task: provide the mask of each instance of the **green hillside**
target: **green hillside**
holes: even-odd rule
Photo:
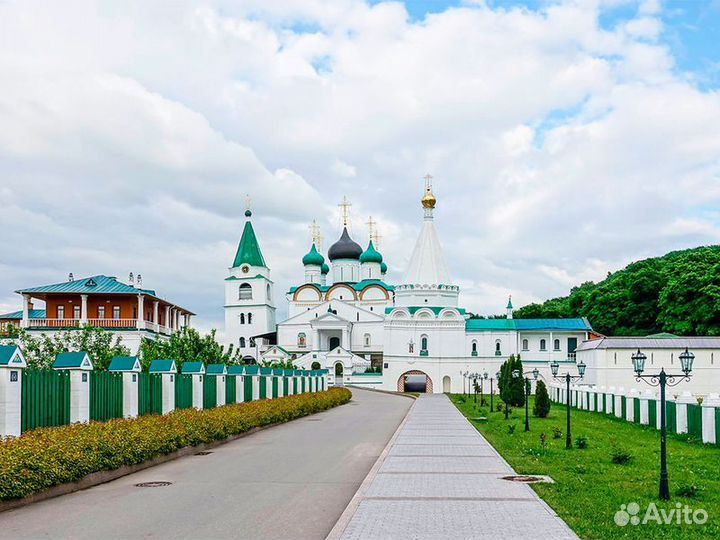
[[[661,332],[667,332],[678,335],[720,335],[720,246],[710,246],[672,252],[660,257],[638,261],[617,272],[608,274],[607,278],[599,283],[587,282],[572,289],[569,296],[549,300],[541,304],[531,304],[516,310],[515,318],[556,317],[587,317],[596,331],[608,335],[645,335]]]

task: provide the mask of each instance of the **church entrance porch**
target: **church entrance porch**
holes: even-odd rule
[[[344,369],[342,363],[338,362],[337,362],[334,367],[335,377],[335,386],[343,386],[343,379]]]
[[[433,386],[431,378],[424,372],[417,370],[412,370],[404,373],[398,378],[397,387],[398,392],[408,392],[433,393]]]

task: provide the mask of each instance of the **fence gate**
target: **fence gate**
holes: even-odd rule
[[[236,375],[226,375],[225,398],[225,404],[232,404],[236,403],[237,394],[236,379]]]
[[[25,432],[40,427],[60,426],[70,423],[70,375],[68,371],[64,370],[59,371],[28,368],[24,370],[22,378],[21,397],[21,431]]]
[[[203,408],[206,409],[215,408],[217,405],[217,376],[208,376],[206,375],[203,380]]]
[[[123,418],[123,373],[100,371],[93,371],[89,373],[90,379],[90,385],[89,389],[90,399],[90,419],[97,421],[106,421],[115,418]]]
[[[192,407],[193,394],[192,389],[192,375],[186,374],[177,374],[175,377],[175,409],[186,409]]]
[[[162,414],[162,374],[139,373],[139,379],[138,394],[139,398],[138,413],[141,416],[145,414]]]

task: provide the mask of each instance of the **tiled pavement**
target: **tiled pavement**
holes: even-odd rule
[[[338,525],[345,529],[335,531],[341,538],[350,540],[409,539],[470,539],[515,540],[545,538],[556,540],[577,538],[565,523],[527,485],[501,480],[502,475],[515,474],[510,467],[452,404],[445,395],[423,395],[417,401],[379,464],[348,509]]]

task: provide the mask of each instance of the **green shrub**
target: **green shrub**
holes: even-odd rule
[[[254,428],[288,421],[347,403],[351,397],[351,392],[343,388],[334,388],[324,392],[297,395],[276,399],[229,405],[207,410],[185,409],[176,411],[164,416],[148,415],[133,419],[122,419],[33,430],[17,438],[8,438],[0,441],[0,500],[21,498],[60,484],[77,481],[88,474],[141,463],[186,447],[217,441],[246,432]]]
[[[583,436],[578,436],[577,438],[576,436],[575,444],[578,449],[586,449],[588,446],[588,441],[587,437]]]
[[[535,399],[533,407],[533,413],[536,417],[545,418],[547,417],[550,411],[551,403],[544,381],[538,380],[536,384]]]
[[[508,434],[510,434],[511,435],[515,433],[517,425],[515,424],[511,424],[507,426]]]
[[[701,493],[702,489],[698,486],[694,484],[681,484],[675,492],[677,496],[688,498],[695,498]]]
[[[616,447],[612,449],[611,456],[611,462],[615,464],[621,465],[625,465],[629,464],[632,460],[632,454],[626,450],[620,447]]]
[[[558,427],[557,428],[556,426],[552,428],[553,435],[553,439],[561,439],[563,435],[563,434],[562,430]]]

